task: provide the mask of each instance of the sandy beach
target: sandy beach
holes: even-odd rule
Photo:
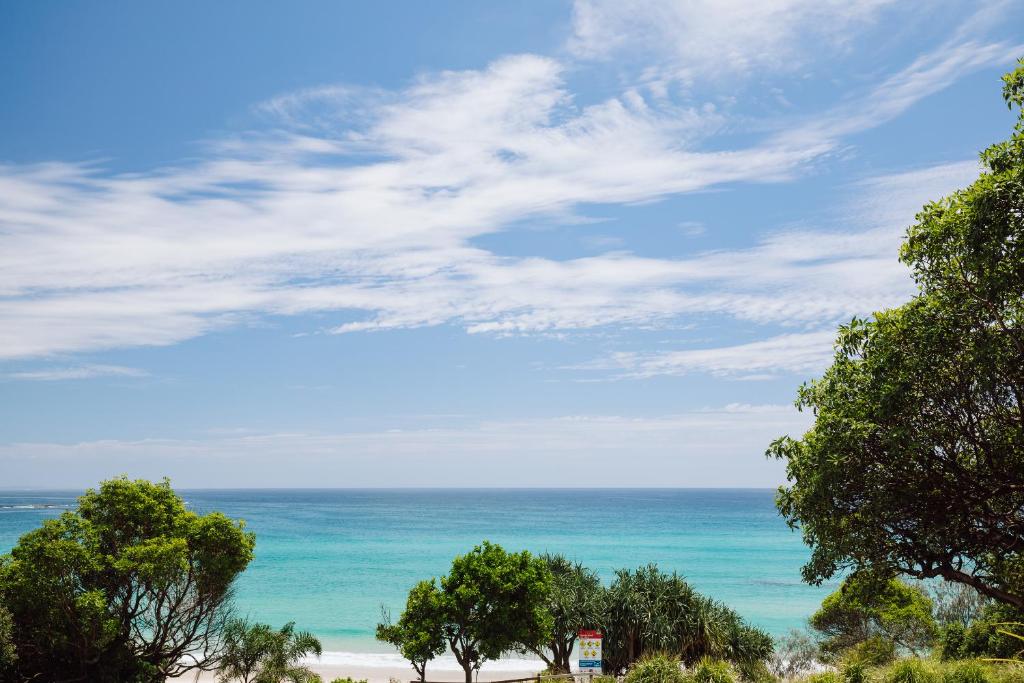
[[[360,662],[360,656],[354,653],[343,653],[325,652],[321,660],[311,659],[304,663],[313,671],[319,674],[325,683],[337,678],[350,677],[356,681],[365,680],[369,683],[388,683],[393,679],[406,683],[417,680],[417,675],[410,665],[402,665],[398,661],[376,663],[372,661]],[[543,668],[543,664],[537,660],[507,659],[484,664],[476,680],[484,682],[530,677]],[[443,657],[427,670],[427,681],[462,683],[464,674],[451,657]],[[189,675],[175,680],[199,683],[216,683],[216,673],[210,672],[198,675]]]

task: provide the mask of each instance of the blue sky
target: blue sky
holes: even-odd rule
[[[1007,135],[1014,119],[1001,100],[999,78],[1024,51],[1024,6],[1015,2],[831,2],[819,0],[644,2],[579,1],[539,3],[6,2],[0,8],[0,444],[0,486],[82,487],[112,475],[169,476],[180,486],[769,486],[782,482],[782,467],[761,455],[774,436],[800,433],[810,421],[791,407],[796,387],[827,367],[836,324],[906,300],[914,288],[896,257],[901,234],[921,205],[973,180],[978,150]]]

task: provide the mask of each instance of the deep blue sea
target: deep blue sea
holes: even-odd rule
[[[608,581],[615,569],[657,563],[662,569],[679,571],[699,590],[731,606],[753,623],[777,635],[802,624],[834,586],[810,587],[800,582],[799,570],[809,551],[776,513],[772,490],[209,490],[180,492],[191,507],[200,512],[216,510],[244,520],[257,537],[255,560],[238,581],[237,602],[240,610],[253,618],[276,625],[292,620],[321,637],[326,650],[369,653],[385,651],[372,637],[383,604],[398,616],[408,588],[418,580],[444,574],[452,558],[487,538],[510,549],[560,553],[588,564]],[[0,552],[7,552],[23,533],[74,504],[79,491],[0,491]]]

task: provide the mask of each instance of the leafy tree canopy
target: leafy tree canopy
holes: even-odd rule
[[[199,515],[188,510],[166,480],[158,484],[121,478],[108,481],[79,498],[79,507],[22,536],[10,555],[0,558],[0,600],[11,611],[18,671],[25,679],[106,682],[153,682],[215,665],[232,582],[252,559],[254,536],[244,531],[244,525],[217,513]]]
[[[420,582],[413,587],[408,596],[406,606],[397,623],[392,624],[386,612],[383,622],[377,625],[376,635],[377,639],[394,645],[405,659],[409,661],[418,674],[421,681],[425,680],[426,665],[431,660],[445,651],[444,629],[445,625],[445,616],[441,593],[434,580]]]
[[[814,411],[815,424],[800,440],[784,437],[771,444],[769,455],[786,460],[789,486],[780,488],[777,505],[792,527],[799,527],[813,554],[802,575],[816,584],[846,569],[944,579],[968,584],[991,598],[1024,608],[1024,332],[1024,116],[1009,140],[992,146],[981,155],[984,172],[971,186],[925,207],[908,233],[900,258],[909,265],[920,291],[908,304],[875,314],[873,321],[856,319],[839,330],[834,362],[822,378],[800,388],[797,406]],[[1024,105],[1024,64],[1005,78],[1004,98],[1011,107]]]
[[[485,541],[470,552],[454,559],[448,575],[441,578],[441,605],[445,616],[443,634],[448,645],[464,670],[466,683],[471,683],[473,674],[487,659],[495,659],[507,652],[540,646],[550,638],[552,618],[547,609],[547,597],[551,589],[551,577],[545,562],[526,551],[511,554],[498,545]]]
[[[937,637],[937,627],[932,615],[932,602],[920,587],[910,585],[898,579],[878,579],[866,576],[854,575],[844,581],[839,590],[826,597],[821,607],[810,619],[810,626],[822,636],[821,648],[826,655],[837,655],[857,645],[876,638],[891,644],[897,648],[919,654],[932,645]]]
[[[17,657],[13,641],[13,626],[10,612],[0,602],[0,680],[4,680],[4,673],[12,670]]]

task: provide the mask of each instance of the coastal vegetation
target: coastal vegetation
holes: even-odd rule
[[[0,559],[0,601],[11,614],[12,639],[17,659],[12,664],[14,679],[155,682],[211,667],[220,657],[221,635],[230,614],[231,585],[253,557],[254,535],[245,531],[244,524],[216,512],[202,515],[189,511],[167,482],[131,481],[121,478],[110,480],[80,497],[78,507],[44,523],[21,538],[10,554]]]
[[[732,663],[746,678],[754,679],[765,673],[772,654],[772,640],[766,633],[746,624],[737,613],[697,592],[678,574],[661,572],[655,565],[617,572],[610,586],[603,586],[595,572],[555,554],[534,558],[527,552],[510,553],[486,541],[471,552],[456,558],[449,576],[419,583],[411,589],[405,611],[395,625],[387,619],[377,627],[378,638],[396,646],[425,681],[425,663],[442,652],[445,641],[464,669],[467,682],[484,661],[514,652],[538,654],[552,673],[569,673],[573,646],[579,629],[600,629],[603,633],[603,666],[607,672],[623,674],[640,661],[658,654],[673,657],[685,666],[718,659]],[[469,577],[466,568],[474,567]]]
[[[277,683],[284,680],[293,683],[319,683],[319,677],[300,662],[311,655],[319,656],[323,653],[320,641],[312,633],[295,631],[294,622],[290,622],[277,630],[266,624],[259,623],[251,624],[245,619],[233,619],[226,625],[223,635],[224,648],[218,666],[218,683]]]
[[[899,257],[911,270],[919,291],[903,306],[876,313],[871,320],[855,319],[839,329],[833,364],[822,377],[800,388],[796,405],[815,414],[813,427],[800,439],[781,437],[770,446],[769,455],[786,461],[789,485],[779,490],[778,507],[791,526],[800,529],[813,554],[803,569],[804,579],[816,584],[845,572],[941,579],[968,585],[995,601],[1024,610],[1024,381],[1024,115],[1020,114],[1012,136],[981,153],[982,173],[972,185],[925,207],[909,229]],[[1023,65],[1004,77],[1003,97],[1011,108],[1024,106],[1024,69]]]

